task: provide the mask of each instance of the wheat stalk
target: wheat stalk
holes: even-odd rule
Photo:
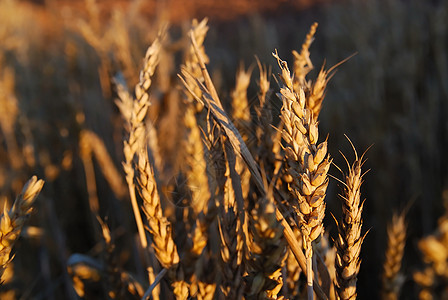
[[[24,186],[21,192],[17,197],[11,209],[9,210],[5,207],[0,218],[0,229],[1,233],[0,240],[0,281],[9,263],[13,259],[10,256],[12,249],[20,234],[27,220],[34,208],[32,207],[44,184],[44,180],[38,180],[36,176],[33,176]]]
[[[140,78],[139,82],[135,87],[135,100],[129,95],[123,85],[117,83],[117,91],[120,98],[116,103],[119,108],[122,115],[127,122],[128,138],[124,142],[124,150],[125,161],[123,165],[125,172],[135,219],[137,225],[141,246],[146,249],[148,244],[138,203],[136,197],[134,181],[135,175],[133,161],[135,156],[140,149],[145,149],[144,145],[148,134],[155,136],[153,127],[145,128],[145,121],[148,109],[150,105],[149,92],[148,92],[152,82],[151,78],[153,75],[158,64],[163,40],[166,32],[162,30],[157,38],[147,50],[145,55],[143,67],[140,73]],[[159,260],[165,258],[162,254],[165,249],[163,249],[163,239],[167,234],[162,232],[163,236],[156,240],[160,243],[155,247],[156,251],[156,255]],[[161,163],[158,154],[158,145],[155,144],[155,139],[151,138],[149,145],[153,151],[154,160],[159,166]],[[148,268],[148,275],[151,282],[154,281],[152,267],[149,266],[150,258],[145,250],[145,267]],[[172,260],[167,262],[177,264],[179,260],[177,251],[174,247],[167,255],[171,255]],[[154,297],[157,297],[157,290],[152,290]],[[167,225],[163,223],[161,228],[166,229]],[[176,292],[179,292],[179,287],[175,286]],[[170,233],[171,242],[174,243]],[[161,263],[163,267],[166,260]],[[158,226],[154,232],[157,232]],[[174,281],[173,285],[177,284]],[[161,221],[167,221],[166,219]]]
[[[286,279],[287,295],[294,299],[298,296],[299,292],[299,284],[298,284],[301,273],[302,275],[302,270],[294,255],[292,251],[288,247],[286,267],[285,273],[286,271]],[[297,240],[301,246],[302,239],[300,231],[297,227],[293,227],[292,229]]]
[[[88,145],[90,152],[94,155],[105,178],[109,184],[112,190],[117,197],[121,198],[125,195],[126,191],[122,178],[117,169],[111,157],[108,152],[104,143],[100,137],[92,131],[86,130],[82,130],[80,134],[80,144],[84,144]]]
[[[328,232],[323,234],[322,235],[320,240],[318,244],[317,242],[316,248],[318,256],[322,257],[324,263],[327,269],[328,278],[325,278],[322,274],[324,273],[320,271],[321,276],[322,286],[324,290],[328,290],[328,294],[330,299],[335,299],[336,296],[334,284],[336,277],[335,261],[336,257],[336,249],[334,245],[332,247],[330,244],[330,240]],[[323,282],[326,280],[328,282]]]
[[[92,158],[92,150],[90,145],[83,130],[80,133],[79,141],[80,157],[83,163],[86,180],[86,185],[88,194],[89,206],[90,210],[92,213],[92,217],[99,215],[99,202],[94,168]],[[96,227],[94,225],[95,231],[97,231]],[[100,232],[95,232],[98,234]]]

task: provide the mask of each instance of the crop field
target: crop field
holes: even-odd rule
[[[395,0],[271,1],[264,0],[192,1],[119,0],[35,1],[0,0],[0,205],[0,299],[448,299],[448,1]]]

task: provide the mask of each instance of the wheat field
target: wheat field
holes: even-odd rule
[[[448,299],[448,159],[448,2],[411,0],[315,1],[190,1],[118,1],[86,0],[69,2],[56,0],[36,1],[0,0],[0,198],[3,209],[0,219],[0,299]]]

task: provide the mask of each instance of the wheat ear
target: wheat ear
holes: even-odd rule
[[[249,128],[249,123],[251,119],[249,102],[247,96],[247,90],[249,86],[251,77],[252,69],[245,70],[242,64],[236,74],[236,81],[235,88],[232,92],[232,115],[235,124],[241,133],[246,143],[247,142],[248,134],[251,132],[247,132]]]
[[[215,223],[217,212],[216,203],[222,203],[223,191],[226,180],[226,177],[218,170],[224,170],[225,161],[223,157],[219,135],[215,135],[212,129],[207,126],[207,132],[204,132],[205,150],[203,154],[205,158],[203,162],[205,164],[206,161],[210,162],[210,166],[206,166],[207,174],[201,174],[208,177],[209,182],[206,186],[209,190],[208,194],[209,198],[204,204],[198,214],[197,213],[195,224],[190,233],[187,249],[182,259],[182,265],[185,271],[187,278],[191,278],[192,286],[195,290],[192,296],[198,291],[198,283],[202,280],[201,263],[200,259],[203,257],[203,252],[210,240],[209,232]],[[193,203],[196,201],[193,198]],[[203,144],[201,140],[201,146]],[[213,191],[213,197],[211,194]]]
[[[187,83],[194,91],[198,95],[202,94],[200,87],[196,85],[195,79],[199,80],[202,84],[205,81],[202,75],[202,71],[199,65],[197,56],[196,56],[194,47],[190,43],[184,59],[185,61],[183,68],[193,77],[187,79]],[[205,18],[199,23],[195,18],[192,22],[191,34],[193,35],[197,43],[197,48],[202,58],[207,63],[209,62],[209,58],[206,54],[205,49],[203,45],[208,29],[207,22],[209,21]],[[203,105],[195,100],[194,102],[194,97],[190,93],[186,93],[188,101],[195,105],[196,111],[199,111],[203,109]]]
[[[147,151],[141,151],[138,155],[138,169],[139,171],[138,182],[140,194],[143,200],[143,209],[148,221],[148,229],[151,235],[153,241],[152,245],[155,251],[155,254],[162,267],[169,270],[168,275],[171,281],[171,286],[176,299],[187,299],[189,292],[189,287],[184,278],[183,270],[180,268],[176,269],[180,261],[177,247],[173,238],[172,226],[169,220],[163,214],[159,195],[153,169],[149,163]]]
[[[255,107],[255,110],[257,118],[257,122],[253,122],[254,126],[253,132],[254,130],[257,140],[257,146],[256,157],[258,162],[263,162],[265,171],[272,179],[275,168],[275,166],[279,160],[278,157],[281,147],[275,138],[279,136],[272,126],[273,121],[272,108],[268,97],[270,86],[269,78],[271,75],[271,71],[264,66],[257,60],[260,75],[259,76],[259,91],[258,93],[259,105]]]
[[[302,48],[300,54],[295,50],[292,52],[294,57],[294,72],[295,76],[294,80],[297,86],[302,87],[307,85],[306,76],[314,67],[310,58],[310,53],[309,49],[313,41],[316,30],[319,24],[315,22],[311,27],[309,32],[306,37],[304,43],[302,44]]]
[[[3,134],[9,160],[13,169],[17,170],[21,168],[23,164],[23,159],[20,158],[19,153],[19,148],[14,134],[14,126],[17,120],[19,113],[19,106],[17,98],[15,94],[15,76],[13,70],[9,67],[0,65],[1,70],[0,75],[0,114],[3,116],[0,119],[0,127]],[[2,58],[0,55],[0,61]]]
[[[294,72],[295,76],[293,80],[294,82],[294,89],[297,93],[301,88],[305,90],[306,98],[306,105],[311,112],[314,119],[317,120],[322,107],[322,103],[325,96],[326,87],[333,74],[333,70],[342,63],[347,60],[344,60],[327,70],[325,70],[323,65],[317,77],[314,81],[305,79],[307,75],[314,67],[310,58],[310,54],[309,49],[313,40],[318,24],[314,23],[311,27],[302,46],[300,54],[294,50],[293,53],[295,59],[294,64]]]
[[[401,272],[402,260],[403,258],[406,240],[406,235],[407,225],[405,221],[405,213],[403,212],[399,214],[394,213],[391,223],[387,227],[388,240],[384,265],[383,264],[382,289],[382,298],[388,300],[398,300],[399,296],[400,290],[404,282],[405,277]]]
[[[143,226],[141,215],[137,201],[135,191],[133,161],[135,155],[143,146],[145,142],[145,128],[144,121],[150,104],[148,91],[152,82],[151,78],[154,73],[159,60],[159,56],[162,46],[161,41],[163,37],[163,32],[147,50],[144,61],[144,65],[140,73],[140,80],[135,89],[135,100],[125,97],[125,93],[121,93],[120,101],[116,102],[123,116],[127,123],[129,134],[128,138],[124,142],[124,153],[125,159],[123,165],[126,175],[126,179],[130,194],[131,201],[141,243],[143,248],[147,247],[147,241]]]
[[[355,161],[351,166],[346,159],[348,167],[348,172],[345,176],[344,190],[341,196],[342,202],[342,218],[340,222],[336,222],[338,226],[338,237],[335,242],[336,250],[337,248],[335,266],[336,264],[336,291],[340,299],[356,299],[356,284],[361,262],[360,257],[361,246],[365,237],[361,235],[362,223],[362,214],[364,202],[361,202],[361,187],[363,175],[361,169],[364,161],[362,156],[359,159],[355,149]]]
[[[280,291],[283,286],[282,270],[286,257],[286,242],[283,235],[283,228],[277,219],[275,213],[275,206],[272,199],[264,198],[258,201],[252,215],[250,222],[250,233],[253,239],[248,267],[246,269],[248,273],[245,278],[246,286],[246,299],[278,299]]]
[[[0,280],[7,267],[8,263],[13,259],[10,256],[14,244],[18,238],[28,218],[33,210],[33,205],[44,184],[44,180],[38,180],[36,176],[33,176],[24,186],[21,192],[17,197],[10,211],[4,208],[0,221],[0,229],[1,233],[0,242]]]
[[[194,111],[193,103],[187,103],[187,105],[184,117],[184,122],[187,132],[187,138],[184,142],[187,181],[192,193],[192,208],[196,218],[203,210],[206,214],[207,205],[211,195],[210,193],[209,182],[206,160],[205,161],[204,145],[202,140],[201,133]]]
[[[195,288],[195,292],[194,294],[198,300],[210,300],[214,299],[216,288],[216,283],[208,283],[200,281],[195,281],[194,288]]]
[[[154,176],[154,172],[147,158],[147,153],[142,151],[138,156],[138,168],[139,172],[138,180],[139,190],[143,200],[143,208],[148,220],[149,226],[149,230],[153,239],[153,244],[156,256],[163,268],[169,269],[174,265],[179,263],[179,258],[176,245],[175,244],[172,235],[172,229],[171,224],[167,218],[163,214],[158,191]]]
[[[280,96],[283,102],[280,116],[284,125],[282,136],[286,143],[285,152],[287,160],[287,170],[292,179],[289,188],[294,197],[291,204],[299,218],[299,227],[301,231],[307,264],[307,271],[308,297],[313,298],[312,257],[312,242],[321,235],[323,227],[322,223],[326,205],[324,201],[328,184],[327,174],[331,162],[327,152],[327,141],[317,144],[318,138],[318,123],[312,116],[312,112],[305,107],[306,100],[303,88],[297,94],[293,89],[293,79],[288,68],[287,63],[279,58],[276,52],[273,56],[277,59],[282,72],[281,77],[284,84],[280,91]]]
[[[245,237],[243,232],[244,216],[242,212],[243,203],[242,194],[240,183],[240,179],[235,169],[236,159],[232,148],[226,142],[226,137],[222,136],[223,145],[226,162],[226,168],[225,172],[226,180],[224,188],[224,198],[220,208],[220,214],[218,219],[219,225],[219,231],[221,240],[220,259],[220,263],[222,275],[221,290],[224,295],[229,299],[241,299],[243,293],[242,284],[242,277],[244,270],[243,263],[244,247],[244,241]]]
[[[247,96],[247,89],[249,85],[252,71],[251,67],[247,72],[242,64],[236,75],[236,85],[234,90],[232,93],[232,108],[233,110],[232,115],[235,126],[239,131],[244,141],[247,143],[252,140],[250,123],[251,119],[249,103]],[[250,172],[244,162],[240,157],[237,157],[236,166],[237,171],[241,179],[241,183],[243,191],[243,196],[246,200],[250,189]]]

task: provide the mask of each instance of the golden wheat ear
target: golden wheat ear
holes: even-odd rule
[[[13,259],[10,255],[13,247],[21,232],[24,226],[26,221],[32,212],[33,210],[33,205],[44,184],[44,180],[38,180],[36,176],[33,176],[24,186],[21,192],[17,197],[10,211],[5,208],[0,218],[0,229],[1,233],[0,242],[0,280],[7,267],[8,263]]]
[[[286,171],[293,180],[287,185],[292,196],[289,203],[297,215],[298,223],[303,239],[303,247],[307,261],[307,271],[308,299],[313,299],[313,290],[312,261],[313,255],[312,242],[320,236],[323,230],[323,221],[326,205],[325,201],[326,191],[329,181],[327,174],[332,161],[327,153],[327,141],[318,144],[318,123],[312,116],[312,112],[307,106],[307,99],[304,89],[300,86],[298,92],[294,91],[293,84],[293,78],[286,62],[280,59],[276,51],[273,56],[277,59],[281,72],[280,76],[283,82],[279,95],[283,103],[280,117],[283,123],[282,137],[285,142]]]
[[[406,211],[399,213],[394,213],[392,219],[387,228],[388,239],[385,260],[383,265],[382,288],[382,299],[391,300],[395,300],[399,299],[400,291],[405,279],[404,275],[401,271],[407,234],[406,235],[407,227],[405,217]]]
[[[363,155],[359,157],[351,141],[348,139],[355,153],[355,161],[351,166],[344,155],[343,156],[347,163],[348,168],[348,172],[344,175],[345,179],[343,183],[344,188],[341,196],[342,202],[342,217],[340,221],[336,221],[339,233],[335,243],[337,249],[335,267],[336,265],[336,291],[340,299],[355,299],[357,295],[356,287],[357,277],[361,263],[360,254],[361,248],[365,235],[361,235],[362,223],[363,223],[362,216],[364,201],[361,202],[361,187],[363,180],[363,174],[361,168],[364,163]]]
[[[187,299],[189,292],[189,285],[184,279],[184,272],[179,264],[180,260],[177,246],[174,241],[173,236],[173,231],[171,222],[164,216],[157,187],[156,181],[154,177],[154,171],[148,160],[148,155],[146,151],[140,151],[138,155],[138,189],[143,200],[143,210],[147,218],[148,224],[147,228],[152,238],[152,246],[155,252],[156,258],[164,269],[168,270],[167,275],[171,283],[172,290],[177,299]]]
[[[145,122],[147,113],[150,105],[149,89],[152,83],[152,77],[155,71],[159,61],[160,52],[162,51],[162,44],[165,34],[165,30],[162,30],[160,34],[147,50],[145,56],[142,68],[140,72],[140,79],[135,88],[135,98],[132,98],[118,79],[116,79],[117,87],[117,91],[120,98],[116,102],[125,121],[128,134],[124,141],[123,151],[125,160],[123,163],[123,167],[126,174],[126,181],[128,185],[132,206],[141,244],[144,249],[148,244],[145,233],[142,219],[138,203],[136,197],[134,181],[135,173],[133,162],[134,158],[139,150],[143,148],[146,137]],[[148,260],[145,265],[149,265]]]
[[[246,270],[248,274],[244,277],[246,288],[247,299],[278,299],[280,292],[283,287],[283,281],[282,270],[285,265],[286,257],[286,241],[283,234],[283,227],[276,217],[274,200],[272,196],[267,196],[258,200],[249,220],[249,234],[253,241],[247,264]]]

